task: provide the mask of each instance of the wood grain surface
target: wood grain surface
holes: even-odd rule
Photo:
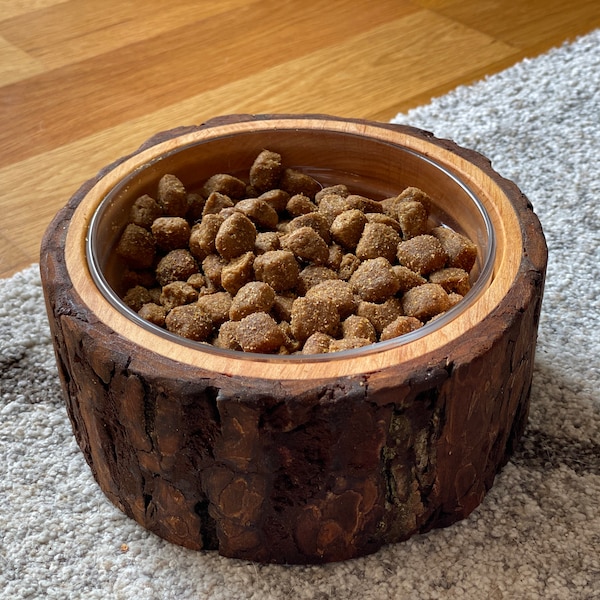
[[[40,242],[47,224],[81,184],[118,157],[131,152],[155,132],[181,125],[196,124],[218,115],[232,113],[321,113],[386,121],[405,110],[541,52],[600,26],[600,12],[596,0],[528,0],[523,2],[467,0],[354,0],[336,1],[226,0],[219,2],[188,0],[166,3],[155,0],[0,0],[0,277],[6,277],[38,260]]]

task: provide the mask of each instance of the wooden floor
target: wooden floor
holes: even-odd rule
[[[230,113],[315,112],[388,121],[397,114],[463,84],[471,82],[600,27],[600,10],[597,0],[339,0],[220,0],[179,0],[167,3],[161,0],[2,0],[0,11],[0,277],[6,277],[38,260],[40,237],[53,216],[83,182],[115,158],[130,152],[155,132],[180,125],[200,123],[214,116]]]

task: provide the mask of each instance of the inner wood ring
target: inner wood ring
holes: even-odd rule
[[[188,162],[183,169],[178,163],[179,151],[187,146],[207,145],[201,163],[205,173],[223,171],[225,160],[230,170],[245,168],[265,143],[270,143],[298,162],[298,148],[317,139],[327,149],[327,135],[332,143],[353,145],[355,152],[348,152],[347,173],[356,170],[356,152],[360,152],[379,178],[383,178],[393,162],[407,149],[435,162],[469,186],[485,208],[493,225],[499,250],[492,266],[495,279],[469,305],[456,307],[456,314],[447,315],[452,319],[448,325],[442,320],[436,331],[428,332],[425,338],[396,341],[376,345],[365,352],[346,352],[341,361],[334,355],[296,358],[292,361],[276,357],[252,357],[260,366],[260,376],[264,378],[304,379],[324,376],[343,376],[363,371],[367,368],[382,368],[415,358],[466,333],[497,305],[510,286],[518,265],[518,251],[521,245],[514,235],[520,230],[509,222],[514,213],[508,200],[494,188],[494,181],[484,177],[473,165],[438,145],[377,125],[335,120],[306,120],[303,129],[299,130],[297,119],[253,121],[201,129],[172,138],[130,158],[111,171],[90,190],[73,215],[66,242],[67,264],[75,289],[84,301],[109,327],[137,344],[150,348],[160,345],[162,354],[175,360],[232,375],[253,374],[254,367],[243,353],[192,349],[180,340],[166,340],[150,328],[141,327],[91,286],[89,267],[83,263],[88,227],[102,201],[125,179],[140,180],[148,170],[148,165],[160,159],[160,172],[175,171],[185,181],[198,177]],[[430,188],[435,197],[435,179],[428,177],[425,161],[423,167],[417,164],[413,177],[419,185]],[[506,244],[506,226],[512,229],[511,244]],[[316,159],[327,165],[326,151]],[[439,172],[437,180],[443,181],[444,174]],[[235,152],[225,153],[233,145]],[[390,156],[382,156],[387,150]]]

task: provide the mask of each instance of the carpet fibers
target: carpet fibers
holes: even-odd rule
[[[550,254],[535,369],[530,419],[523,441],[480,507],[464,522],[390,546],[369,557],[323,566],[263,566],[175,547],[142,529],[112,506],[98,488],[74,440],[62,400],[44,308],[38,271],[35,265],[0,283],[0,598],[167,599],[263,600],[289,597],[300,600],[354,599],[600,599],[600,213],[600,30],[534,59],[528,60],[472,86],[463,87],[395,119],[427,130],[485,154],[501,174],[515,181],[530,199],[544,227]]]

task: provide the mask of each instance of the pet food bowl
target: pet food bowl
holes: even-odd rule
[[[258,562],[318,563],[349,559],[464,518],[480,504],[499,470],[507,462],[526,424],[547,256],[543,232],[530,204],[514,184],[499,176],[483,156],[411,127],[317,115],[234,115],[157,134],[130,156],[118,160],[82,186],[48,228],[41,249],[41,273],[61,381],[75,436],[101,489],[115,505],[147,529],[176,544]],[[153,192],[164,173],[174,174],[191,190],[216,173],[243,174],[265,147],[283,155],[285,165],[313,176],[325,185],[344,183],[355,193],[381,200],[414,185],[432,197],[432,217],[471,238],[478,250],[471,291],[452,309],[415,332],[357,349],[328,354],[267,355],[226,350],[178,337],[143,320],[121,301],[123,264],[114,251],[136,197]]]

